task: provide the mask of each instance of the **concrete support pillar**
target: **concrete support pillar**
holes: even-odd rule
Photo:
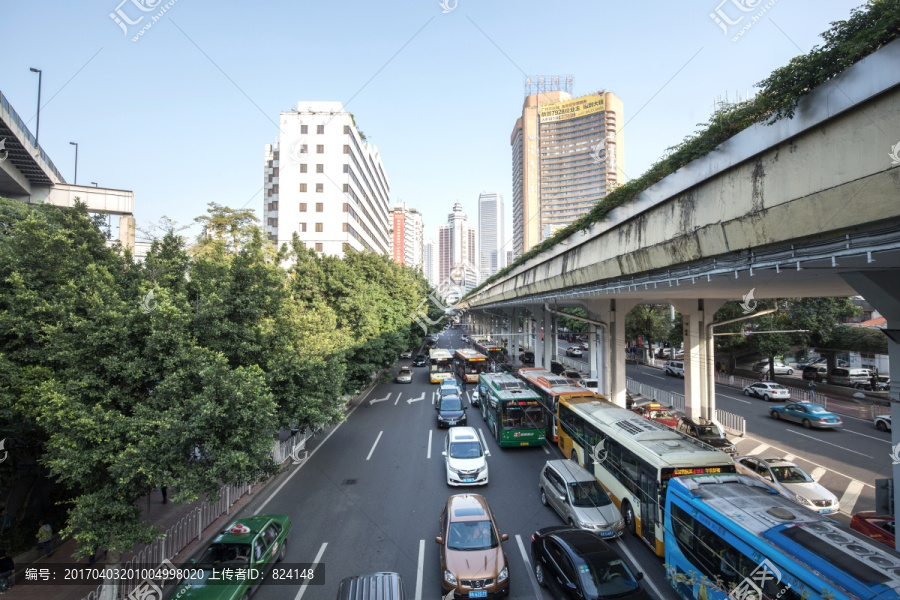
[[[714,373],[715,364],[714,344],[709,327],[713,320],[716,311],[725,303],[721,300],[699,299],[695,300],[681,300],[673,303],[683,315],[685,356],[684,361],[685,396],[685,414],[692,418],[700,417],[713,420],[715,416],[715,396]]]
[[[545,308],[541,306],[540,310],[542,317],[542,347],[543,365],[546,370],[551,370],[551,362],[554,358],[553,352],[552,335],[552,321],[553,315]]]
[[[538,367],[542,367],[544,363],[543,356],[543,344],[541,338],[541,328],[543,324],[543,312],[539,306],[532,310],[534,323],[533,324],[533,340],[534,362],[534,366]]]
[[[559,349],[558,342],[559,338],[558,325],[558,315],[551,313],[551,356],[553,360],[557,360],[559,353]]]
[[[598,369],[600,353],[598,345],[597,326],[593,324],[588,324],[588,342],[589,348],[588,352],[589,360],[589,369],[588,378],[598,378]]]
[[[135,246],[135,232],[136,226],[135,217],[128,215],[120,217],[119,228],[119,240],[124,248],[127,248],[134,252]]]
[[[607,323],[608,327],[594,332],[594,336],[600,339],[595,346],[592,342],[591,352],[595,354],[591,362],[596,365],[596,375],[598,379],[598,390],[611,401],[622,407],[626,407],[625,342],[625,316],[637,304],[637,300],[630,299],[590,300],[586,305],[591,318]]]
[[[519,333],[519,319],[522,311],[519,309],[514,307],[511,311],[510,322],[510,338],[508,346],[508,350],[511,362],[517,361],[520,353],[519,348],[519,342],[521,337]]]
[[[900,279],[896,271],[878,270],[842,274],[843,279],[868,301],[886,320],[885,332],[888,338],[888,348],[890,367],[890,384],[891,418],[900,422]],[[892,464],[892,474],[895,512],[900,510],[900,464]],[[891,429],[892,441],[892,448],[896,449],[900,443],[900,427]],[[896,541],[895,548],[900,548]]]

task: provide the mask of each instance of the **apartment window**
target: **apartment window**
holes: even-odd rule
[[[316,167],[316,172],[319,173],[324,173],[324,164],[317,164]]]
[[[308,153],[308,145],[306,144],[301,144],[300,149],[300,153]]]
[[[278,225],[278,219],[276,218],[268,218],[268,225],[270,226],[277,227]]]
[[[267,194],[270,198],[272,195],[272,189],[268,189]]]
[[[273,193],[276,194],[279,192],[279,186],[278,184],[274,184],[273,187]]]
[[[316,192],[319,193],[323,193],[324,191],[324,184],[322,183],[317,183],[316,186]]]
[[[276,177],[278,177],[279,173],[279,169],[278,167],[274,167],[273,170],[273,175]]]
[[[347,223],[343,223],[342,226],[342,230],[344,233],[348,232],[348,225]]]
[[[323,203],[319,202],[320,203],[316,203],[316,212],[323,212]]]
[[[350,154],[350,146],[348,145],[344,145],[343,149],[343,153],[346,154]]]
[[[307,192],[307,185],[306,183],[303,183],[299,184],[299,190],[302,194],[303,193]]]
[[[323,232],[323,223],[316,223],[315,226],[315,231],[318,232]]]
[[[343,129],[344,134],[350,134],[351,130],[349,125],[345,125]]]
[[[300,164],[300,173],[307,173],[307,164],[303,163],[305,164]]]
[[[308,132],[308,126],[306,125],[301,125],[301,134],[307,134]]]
[[[274,151],[273,154],[273,160],[277,161],[278,159],[279,161],[279,151]]]
[[[304,222],[305,223],[300,223],[300,232],[306,232],[307,230],[306,225],[308,225]]]
[[[317,134],[324,134],[324,125],[317,125]]]
[[[350,171],[349,166],[348,164],[344,164],[343,167],[343,172],[345,173],[349,173]]]
[[[344,193],[348,193],[350,192],[350,188],[349,184],[345,184],[347,183],[343,184],[343,191]]]
[[[343,212],[349,212],[349,204],[347,203],[343,203]]]
[[[317,252],[321,252],[323,251],[323,247],[322,243],[315,243],[315,251]]]
[[[323,154],[324,152],[324,145],[317,145],[316,148],[316,152],[319,154]]]

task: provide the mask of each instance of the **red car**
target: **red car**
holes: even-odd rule
[[[633,408],[634,412],[644,417],[674,428],[678,426],[678,418],[667,410],[660,404],[656,402]]]
[[[851,524],[851,528],[867,536],[888,546],[893,549],[895,548],[895,535],[894,531],[895,525],[894,517],[889,515],[879,516],[873,511],[868,512],[859,512],[852,517]]]

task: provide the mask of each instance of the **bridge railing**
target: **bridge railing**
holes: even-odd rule
[[[626,388],[633,393],[639,394],[644,397],[649,398],[680,412],[684,412],[686,408],[684,395],[654,387],[626,377]],[[746,433],[746,423],[744,417],[717,408],[716,413],[716,422],[732,435],[738,435],[743,437]]]

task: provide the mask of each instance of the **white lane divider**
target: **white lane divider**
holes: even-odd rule
[[[430,429],[429,432],[428,438],[427,455],[426,459],[430,459],[431,457],[432,437],[433,433]]]
[[[383,431],[380,431],[368,455],[366,459],[366,461],[370,460],[371,457],[383,433]]]
[[[394,406],[397,406],[402,395],[401,393],[398,393],[397,398],[394,403]]]
[[[383,398],[379,399],[372,399],[368,402],[372,405],[376,403],[381,402],[387,401],[391,397],[392,393],[389,393],[388,395]]]
[[[852,515],[853,511],[864,485],[861,481],[855,480],[852,479],[846,490],[840,499],[840,510],[848,515]]]
[[[758,455],[764,452],[770,448],[771,447],[767,444],[759,444],[758,446],[754,448],[751,452],[747,453],[750,455]]]
[[[541,447],[547,455],[551,454],[549,448],[548,450],[547,444],[545,444],[541,446]]]
[[[422,593],[424,569],[424,564],[425,540],[420,540],[419,545],[417,571],[415,593],[415,600],[422,600]]]
[[[421,401],[425,399],[425,393],[423,392],[420,397],[416,398],[411,398],[407,400],[408,405],[409,404],[413,404],[411,403]]]
[[[486,457],[491,455],[487,445],[485,437],[481,428],[478,428],[478,432],[481,438],[485,453]]]
[[[525,564],[529,573],[529,579],[532,585],[536,598],[541,599],[543,595],[537,582],[529,559],[529,553],[526,551],[520,535],[517,534],[515,537],[522,556],[523,561]]]
[[[815,481],[818,482],[821,478],[826,472],[826,469],[822,467],[817,467],[810,473],[810,477]]]
[[[797,458],[796,455],[791,454],[787,454],[784,458],[785,461],[792,462]]]
[[[313,562],[314,563],[320,563],[325,550],[328,544],[327,542],[322,544]],[[301,600],[308,586],[306,580],[304,580],[294,600]]]

